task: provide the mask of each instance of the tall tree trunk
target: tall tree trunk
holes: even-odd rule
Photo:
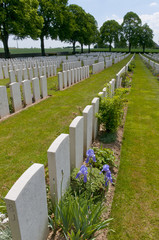
[[[77,42],[73,41],[73,54],[75,54],[75,43]]]
[[[10,58],[10,54],[8,44],[8,40],[9,36],[7,32],[5,30],[2,36],[1,36],[4,48],[5,56],[5,58]]]
[[[90,53],[90,43],[88,46],[88,53]]]
[[[109,52],[111,52],[111,42],[109,45]]]
[[[41,52],[42,56],[45,56],[45,52],[44,43],[44,36],[42,35],[40,36],[41,44]]]
[[[143,53],[145,53],[145,44],[143,44]]]
[[[129,41],[129,52],[131,52],[131,43]]]
[[[83,44],[81,44],[81,53],[83,53]]]

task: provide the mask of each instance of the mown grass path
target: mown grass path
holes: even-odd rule
[[[159,239],[159,83],[157,80],[145,66],[139,56],[136,56],[136,67],[134,71],[132,87],[129,97],[129,104],[124,133],[124,138],[122,148],[120,165],[111,215],[114,219],[110,226],[111,229],[115,230],[115,233],[108,233],[108,240],[148,240],[152,239],[155,240]]]
[[[117,72],[130,60],[131,56],[98,74],[93,75],[89,78],[63,91],[52,92],[53,96],[35,105],[0,123],[0,184],[1,194],[4,196],[8,190],[23,172],[33,163],[40,163],[47,164],[47,150],[56,137],[62,133],[68,133],[70,123],[74,119],[76,115],[80,115],[85,106],[91,104],[92,99],[103,89],[104,84],[114,78]],[[49,89],[51,86],[49,82]]]

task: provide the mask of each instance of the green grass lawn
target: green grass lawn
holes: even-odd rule
[[[136,67],[134,71],[132,87],[129,97],[129,104],[125,127],[121,156],[121,160],[120,165],[112,208],[111,217],[114,219],[109,227],[115,231],[115,233],[112,232],[108,234],[108,240],[155,240],[159,239],[159,83],[157,80],[146,67],[139,57],[140,56],[136,56]]]
[[[104,84],[114,78],[117,72],[129,61],[132,56],[130,56],[119,63],[114,65],[98,74],[92,75],[87,79],[63,91],[48,90],[53,96],[19,113],[0,123],[0,185],[1,193],[4,197],[8,190],[23,172],[33,163],[40,163],[47,164],[47,150],[51,144],[60,133],[68,133],[69,125],[76,115],[81,115],[81,110],[83,110],[85,106],[91,103],[92,99],[96,96],[98,92],[102,90]],[[54,81],[49,83],[49,89],[54,88]]]
[[[15,54],[32,53],[41,53],[41,49],[39,48],[11,48],[9,49],[11,54]],[[69,47],[71,48],[46,48],[45,50],[46,54],[49,53],[54,53],[65,52],[72,53],[73,49],[73,48]],[[97,51],[105,52],[103,51],[109,52],[109,48],[91,48],[91,52],[99,52]],[[112,48],[112,52],[127,52],[130,50],[127,48]],[[145,52],[151,52],[151,53],[155,52],[159,52],[159,49],[145,49]],[[144,50],[141,48],[134,49],[134,47],[131,51],[132,53],[135,52],[141,52]],[[80,48],[76,48],[76,52],[81,52],[81,50]],[[3,53],[4,51],[4,49],[2,48],[0,48],[0,53]],[[88,48],[84,48],[84,52],[88,53]]]

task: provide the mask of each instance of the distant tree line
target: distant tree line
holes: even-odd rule
[[[68,0],[4,0],[0,2],[0,39],[3,43],[5,55],[7,59],[10,55],[8,44],[9,35],[14,35],[16,39],[22,39],[30,37],[35,40],[40,39],[41,45],[41,52],[44,57],[45,51],[44,39],[50,38],[72,43],[73,47],[73,53],[75,53],[75,45],[77,41],[81,46],[81,52],[83,52],[83,46],[88,45],[88,52],[90,52],[90,44],[96,44],[100,47],[105,47],[108,43],[110,52],[113,43],[115,47],[125,47],[129,44],[129,51],[131,51],[131,47],[142,46],[144,51],[146,47],[151,47],[153,42],[153,33],[147,24],[141,25],[141,20],[138,15],[132,12],[127,13],[124,17],[123,23],[120,25],[114,20],[105,21],[99,31],[97,22],[91,14],[87,13],[79,6],[74,4],[68,5]]]

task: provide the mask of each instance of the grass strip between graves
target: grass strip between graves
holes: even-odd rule
[[[0,183],[1,195],[4,196],[8,191],[8,190],[23,172],[33,163],[40,163],[47,164],[47,150],[56,137],[63,133],[69,133],[69,126],[71,122],[76,116],[81,114],[85,106],[91,104],[92,99],[97,96],[98,92],[102,90],[105,83],[109,81],[113,78],[115,78],[116,73],[129,61],[132,56],[130,56],[119,63],[114,65],[98,74],[93,75],[89,78],[63,91],[55,91],[51,97],[19,113],[0,123]]]
[[[115,233],[109,231],[108,240],[125,240],[129,239],[134,240],[148,240],[152,239],[155,240],[159,238],[159,146],[159,82],[146,67],[140,58],[136,55],[136,67],[134,71],[132,87],[129,97],[129,103],[127,116],[124,133],[124,138],[122,148],[120,165],[112,208],[111,217],[114,219],[109,227],[115,231]]]

